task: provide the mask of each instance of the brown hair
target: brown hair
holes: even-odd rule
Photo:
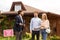
[[[48,18],[47,19],[47,15],[48,14],[44,13],[43,12],[42,17],[45,16],[46,21]]]
[[[18,12],[18,16],[22,11],[24,10],[19,10]]]

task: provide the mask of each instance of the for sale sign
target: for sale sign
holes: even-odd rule
[[[4,35],[3,33],[4,37],[14,36],[14,34],[13,29],[8,29],[3,31]]]

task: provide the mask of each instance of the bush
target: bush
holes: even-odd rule
[[[32,37],[31,34],[26,32],[26,33],[23,37],[23,39],[26,39],[31,40]],[[60,40],[60,37],[55,35],[56,36],[49,36],[51,37],[46,39],[48,40]],[[42,40],[42,36],[40,34],[40,40]],[[36,40],[36,38],[34,39]]]
[[[60,37],[55,35],[56,36],[51,36],[51,40],[60,40]]]

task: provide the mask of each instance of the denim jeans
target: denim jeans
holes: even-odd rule
[[[46,29],[43,29],[42,31],[41,29],[42,39],[45,40],[47,39],[47,34]]]

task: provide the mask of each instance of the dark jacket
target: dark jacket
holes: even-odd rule
[[[22,23],[21,19],[19,15],[18,14],[15,18],[15,23],[13,28],[15,32],[16,31],[19,32],[23,30],[24,26],[19,25],[19,23]]]

